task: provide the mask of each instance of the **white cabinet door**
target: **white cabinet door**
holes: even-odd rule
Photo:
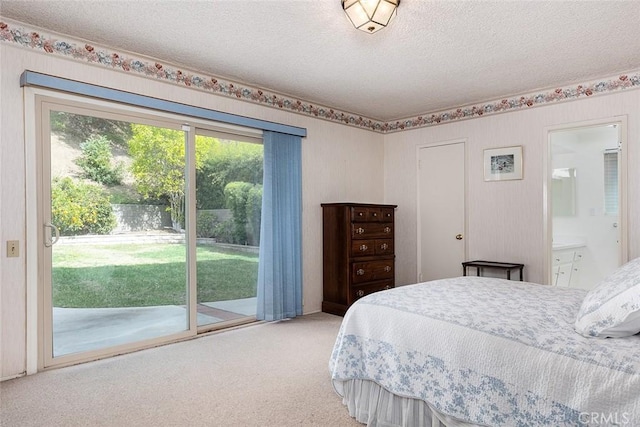
[[[553,265],[552,270],[552,280],[551,284],[554,286],[557,286],[558,282],[559,272],[560,266],[558,265]]]
[[[558,265],[558,274],[556,282],[556,286],[565,287],[570,286],[573,267],[573,263],[569,263],[565,264]]]
[[[575,250],[572,266],[571,277],[569,286],[572,287],[577,287],[577,288],[581,287],[580,278],[580,273],[579,275],[581,265],[581,261],[583,257],[582,249],[579,248]]]

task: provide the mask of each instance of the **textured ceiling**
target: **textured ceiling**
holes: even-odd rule
[[[640,69],[640,1],[438,1],[402,0],[396,17],[389,27],[371,35],[354,29],[341,9],[340,0],[330,0],[88,1],[24,1],[0,0],[0,15],[46,29],[117,49],[143,54],[211,75],[244,83],[378,120],[387,121],[589,80]]]

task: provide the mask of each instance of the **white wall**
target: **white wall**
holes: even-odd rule
[[[398,284],[416,283],[417,261],[416,211],[417,177],[415,162],[416,146],[466,138],[468,171],[467,192],[468,228],[466,232],[467,258],[525,263],[525,280],[545,284],[545,253],[543,192],[546,178],[543,171],[547,144],[545,128],[570,123],[628,115],[628,160],[629,168],[628,185],[629,207],[629,259],[640,255],[640,226],[636,214],[640,208],[640,169],[632,166],[638,164],[640,131],[640,90],[628,90],[597,97],[543,106],[436,126],[385,135],[385,202],[397,204],[396,279]],[[523,180],[495,182],[485,182],[483,178],[483,149],[523,145]]]
[[[383,202],[383,135],[356,128],[211,94],[155,80],[82,63],[2,43],[0,47],[0,218],[2,250],[0,277],[0,378],[7,378],[25,372],[26,343],[26,271],[37,267],[26,263],[25,253],[36,248],[25,248],[26,218],[25,197],[26,179],[33,180],[36,172],[25,168],[25,144],[34,144],[34,140],[25,142],[23,92],[18,83],[23,70],[29,70],[235,114],[307,128],[308,136],[303,141],[302,157],[303,183],[303,284],[304,313],[320,311],[322,296],[322,219],[320,203],[327,202],[348,201],[378,203]],[[19,258],[5,258],[4,249],[6,240],[20,240],[21,253]]]

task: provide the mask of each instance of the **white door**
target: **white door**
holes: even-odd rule
[[[465,142],[453,143],[419,148],[418,177],[418,281],[426,281],[462,275],[462,263],[465,259],[465,236],[464,232],[465,216]]]

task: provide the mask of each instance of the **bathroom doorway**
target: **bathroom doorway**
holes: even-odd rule
[[[548,133],[549,151],[547,182],[547,195],[548,235],[550,257],[549,268],[549,283],[556,286],[592,289],[604,278],[627,260],[626,239],[626,178],[626,156],[624,143],[625,123],[624,118],[615,118],[605,121],[550,129]]]

